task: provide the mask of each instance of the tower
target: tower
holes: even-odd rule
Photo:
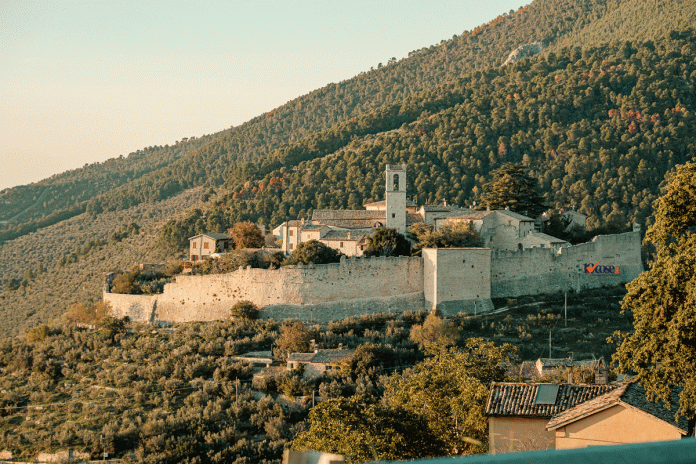
[[[402,234],[406,232],[406,165],[386,165],[386,227],[396,229]]]

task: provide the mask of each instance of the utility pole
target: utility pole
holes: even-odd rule
[[[567,327],[567,292],[565,292],[565,301],[564,305],[565,313],[565,327]]]

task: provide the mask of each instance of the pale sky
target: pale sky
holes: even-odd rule
[[[246,121],[327,84],[348,79],[392,58],[403,59],[411,51],[439,43],[530,2],[519,0],[355,0],[338,2],[330,0],[160,1],[0,0],[0,188],[31,183],[61,172],[156,145],[172,144],[183,138],[211,134]]]

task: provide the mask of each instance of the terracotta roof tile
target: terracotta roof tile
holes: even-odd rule
[[[663,401],[651,402],[646,397],[646,391],[640,384],[630,381],[621,385],[613,391],[604,394],[584,403],[580,404],[561,413],[552,418],[547,425],[547,430],[553,430],[619,404],[624,403],[662,420],[679,429],[686,435],[688,428],[688,420],[681,416],[679,421],[675,421],[675,413],[679,403],[679,394],[681,389],[676,387],[671,389],[671,400],[672,406],[669,410]]]
[[[485,415],[495,416],[536,417],[549,418],[561,412],[615,389],[617,385],[598,385],[560,384],[555,404],[535,404],[536,395],[540,384],[508,383],[492,383]]]

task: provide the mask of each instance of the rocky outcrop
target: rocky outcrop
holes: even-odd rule
[[[524,45],[519,47],[508,55],[507,59],[503,62],[502,66],[514,63],[524,58],[528,58],[541,52],[544,48],[542,41],[538,41],[527,45]]]

